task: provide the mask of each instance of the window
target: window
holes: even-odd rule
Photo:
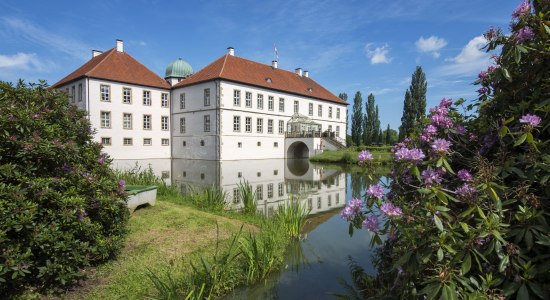
[[[182,146],[185,147],[186,147],[186,143],[185,139],[182,143]]]
[[[261,147],[261,141],[258,141],[257,144],[258,147]]]
[[[234,90],[234,94],[233,105],[236,106],[240,106],[240,90]]]
[[[261,172],[257,172],[257,177],[261,177]]]
[[[204,106],[210,106],[210,90],[211,89],[208,88],[204,89]]]
[[[312,198],[308,198],[308,210],[310,210],[311,212],[312,208]]]
[[[336,119],[340,119],[340,108],[337,108],[336,111]]]
[[[83,98],[83,93],[82,84],[79,84],[78,87],[78,102],[82,102]]]
[[[332,132],[332,125],[328,125],[328,131],[331,132]]]
[[[186,122],[185,118],[180,118],[180,133],[185,133],[186,131]]]
[[[241,128],[240,130],[240,116],[234,116],[233,119],[233,131],[236,132],[240,132]]]
[[[123,138],[123,145],[125,146],[129,146],[133,145],[133,139],[131,138]]]
[[[327,206],[330,207],[332,206],[332,195],[328,195]]]
[[[108,85],[100,85],[101,102],[102,101],[110,101],[110,86]]]
[[[314,108],[313,107],[313,103],[309,103],[309,110],[308,112],[309,116],[313,116],[313,112]]]
[[[284,132],[284,120],[279,120],[278,129],[279,134],[283,134]]]
[[[273,121],[272,119],[268,119],[267,128],[267,133],[272,134],[273,134]]]
[[[186,94],[184,93],[180,93],[180,109],[185,109],[186,103],[185,104],[186,100]]]
[[[333,108],[331,107],[329,107],[328,116],[330,118],[332,118],[332,112]]]
[[[321,209],[322,205],[321,201],[321,197],[318,197],[317,202],[317,209]]]
[[[168,130],[169,128],[169,117],[167,116],[161,116],[161,130]]]
[[[144,90],[143,93],[143,105],[148,106],[152,105],[151,104],[151,92],[146,90]]]
[[[284,112],[284,100],[286,99],[282,98],[279,98],[279,112]]]
[[[278,142],[274,142],[274,148],[278,148]],[[276,175],[276,174],[275,173],[275,175]]]
[[[151,146],[152,144],[152,139],[150,138],[144,138],[143,141],[143,145],[146,146]]]
[[[169,139],[165,138],[162,138],[161,141],[161,145],[164,146],[169,146]]]
[[[204,118],[204,132],[210,132],[210,115],[205,115]]]
[[[200,141],[200,146],[204,147],[205,145],[205,141],[203,140]]]
[[[123,88],[123,97],[122,102],[125,104],[131,104],[132,102],[132,92],[130,88]]]
[[[111,138],[109,137],[102,137],[101,140],[102,145],[110,146],[111,144]]]
[[[258,186],[257,184],[256,193],[256,199],[259,200],[263,200],[263,185],[259,184]]]
[[[123,113],[123,129],[132,129],[132,114],[130,113]]]
[[[186,177],[186,171],[183,171],[182,175],[184,176],[182,177]]]
[[[262,133],[263,131],[263,119],[261,118],[257,118],[257,133]]]
[[[267,185],[267,198],[273,198],[273,183],[271,183]]]
[[[242,178],[242,172],[238,172],[238,178]]]
[[[322,105],[318,105],[318,117],[322,117]]]
[[[240,195],[239,189],[235,188],[234,190],[233,188],[233,203],[237,204],[238,202],[239,204],[240,198],[239,193]]]
[[[245,132],[252,132],[251,128],[252,124],[252,118],[250,117],[245,117]]]
[[[274,175],[278,175],[278,170],[274,170],[273,173]]]
[[[259,94],[257,96],[257,109],[262,110],[263,110],[263,95]]]
[[[143,129],[146,130],[151,130],[151,115],[143,115]]]
[[[242,142],[238,142],[238,148],[242,148]]]
[[[246,92],[245,95],[245,106],[251,108],[252,106],[252,93],[250,92]]]
[[[299,113],[299,103],[296,99],[294,102],[294,113]]]
[[[274,98],[273,96],[269,96],[268,99],[268,109],[269,111],[273,111],[274,109]]]
[[[103,111],[101,111],[100,114],[100,120],[101,128],[111,128],[111,112]]]
[[[282,182],[280,183],[278,183],[278,195],[279,197],[284,196],[284,183]]]
[[[169,107],[169,102],[168,93],[161,93],[161,107],[167,107],[165,108]]]
[[[337,194],[339,193],[335,194],[335,204],[338,205],[339,203],[339,194]]]
[[[340,126],[336,126],[336,132],[335,133],[336,137],[337,137],[341,136],[339,134],[340,130]]]

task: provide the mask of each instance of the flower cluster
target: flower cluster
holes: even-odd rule
[[[541,122],[542,121],[540,117],[536,116],[537,115],[526,114],[520,118],[520,123],[523,123],[534,127],[538,126]]]
[[[360,215],[363,208],[363,203],[362,199],[354,198],[348,202],[346,206],[340,213],[341,217],[347,220],[348,221],[352,221],[356,217]]]
[[[384,191],[383,187],[379,184],[375,184],[377,185],[370,185],[368,188],[366,193],[368,197],[374,197],[372,198],[382,199],[383,195],[384,195]]]
[[[462,169],[457,172],[457,176],[461,181],[466,182],[472,181],[473,178],[471,174],[466,169]]]
[[[459,199],[464,200],[473,200],[476,196],[477,192],[476,188],[471,185],[467,183],[456,189],[456,193]]]
[[[406,148],[400,148],[395,152],[395,156],[394,156],[396,161],[409,161],[415,163],[417,163],[421,161],[425,158],[425,155],[421,149],[417,148],[410,149]]]
[[[512,15],[515,18],[520,18],[525,16],[529,14],[531,9],[531,7],[529,1],[525,0],[524,0],[515,10]]]
[[[371,161],[373,160],[373,155],[368,151],[366,150],[362,150],[358,155],[358,159],[360,162]]]
[[[450,149],[450,147],[452,144],[451,142],[445,139],[436,139],[432,144],[431,146],[435,153],[442,155],[447,153]]]
[[[370,215],[366,217],[366,218],[362,223],[362,227],[367,229],[369,231],[374,232],[378,230],[379,228],[380,227],[378,218],[374,215]]]
[[[421,176],[426,186],[430,186],[441,183],[442,179],[443,171],[440,169],[432,170],[434,169],[427,169],[423,171],[422,172]]]
[[[528,26],[526,26],[522,28],[515,34],[515,39],[516,43],[520,44],[530,40],[534,38],[535,34],[532,28]]]
[[[389,217],[398,217],[402,215],[402,209],[394,205],[390,202],[386,202],[380,206],[380,211]]]

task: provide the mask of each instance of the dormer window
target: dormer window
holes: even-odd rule
[[[265,82],[271,83],[272,82],[272,78],[268,77],[264,79],[267,81]]]
[[[307,90],[310,92],[313,92],[313,88],[309,87]]]

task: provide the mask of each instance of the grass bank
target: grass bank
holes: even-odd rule
[[[338,163],[355,164],[358,162],[357,157],[362,150],[359,150],[355,147],[345,149],[332,151],[324,151],[323,153],[314,156],[309,159],[313,162],[332,163]],[[391,163],[392,159],[392,154],[388,147],[376,147],[376,149],[368,149],[372,154],[374,158],[375,163],[383,165]]]

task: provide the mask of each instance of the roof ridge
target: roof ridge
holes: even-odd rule
[[[111,55],[112,55],[113,51],[111,51],[115,49],[116,48],[112,48],[103,53],[104,54],[106,55],[94,66],[91,69],[84,73],[84,75],[88,76],[88,74],[90,74],[92,72],[100,65]]]
[[[227,63],[227,59],[229,55],[230,54],[225,54],[224,56],[224,60],[222,66],[220,70],[219,77],[221,77],[225,67],[226,61]]]

